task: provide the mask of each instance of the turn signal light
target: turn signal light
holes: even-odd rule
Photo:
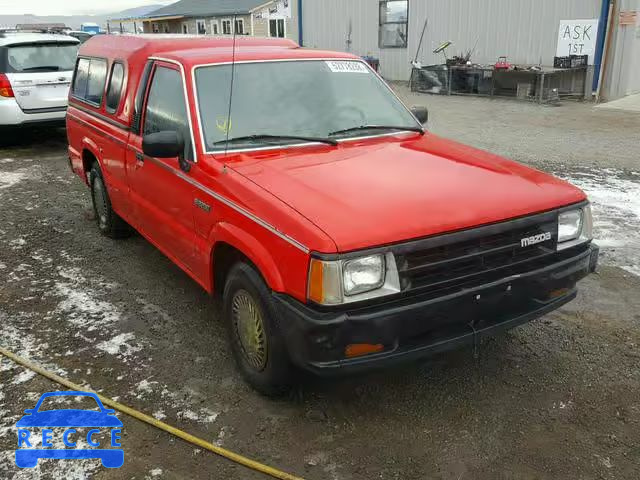
[[[0,74],[0,96],[3,97],[8,98],[12,98],[15,96],[10,82],[6,75],[2,74]]]
[[[551,299],[556,299],[565,295],[569,293],[570,290],[567,288],[560,288],[562,289],[557,289],[550,292],[548,298]]]
[[[308,295],[310,299],[318,303],[322,303],[324,296],[323,272],[324,266],[323,262],[312,259],[310,264],[309,285],[309,290]]]
[[[384,347],[382,344],[349,344],[345,349],[345,356],[350,358],[376,353],[383,351]]]

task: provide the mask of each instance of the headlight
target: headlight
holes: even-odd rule
[[[558,242],[560,243],[578,238],[582,230],[583,216],[583,212],[581,208],[580,210],[573,210],[560,213],[558,227]]]
[[[400,291],[399,279],[394,256],[390,253],[340,260],[323,260],[312,258],[310,265],[308,287],[308,298],[316,303],[326,305],[336,305],[354,302],[396,293]]]
[[[562,250],[592,240],[592,216],[590,204],[582,208],[564,211],[559,214],[558,225],[558,250]]]
[[[384,257],[380,255],[376,255],[343,262],[343,278],[344,294],[349,296],[374,290],[381,287],[384,282],[385,272],[385,266]]]

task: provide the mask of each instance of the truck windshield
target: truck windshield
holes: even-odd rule
[[[229,102],[231,75],[231,65],[197,67],[195,75],[200,118],[207,151],[223,150],[228,129],[229,149],[252,148],[300,143],[305,143],[294,137],[327,138],[336,139],[384,134],[403,129],[414,130],[420,127],[414,117],[389,90],[380,79],[361,62],[340,60],[332,61],[309,60],[305,61],[282,61],[236,64],[230,120],[229,115]]]
[[[70,71],[74,69],[79,45],[78,43],[66,43],[56,42],[54,43],[44,43],[17,45],[12,45],[8,47],[7,59],[10,72],[16,73],[21,72],[50,71]]]

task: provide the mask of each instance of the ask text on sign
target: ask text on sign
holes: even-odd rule
[[[598,30],[598,19],[593,19],[589,20],[564,20],[560,22],[556,56],[583,55],[589,55],[589,64],[593,64],[595,55]]]

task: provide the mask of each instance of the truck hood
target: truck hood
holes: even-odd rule
[[[498,156],[429,134],[422,136],[402,134],[398,136],[344,143],[337,147],[313,147],[282,152],[241,155],[229,160],[229,166],[291,206],[333,239],[339,252],[343,252],[393,243],[482,225],[540,212],[582,201],[587,197],[577,188],[552,176]]]

